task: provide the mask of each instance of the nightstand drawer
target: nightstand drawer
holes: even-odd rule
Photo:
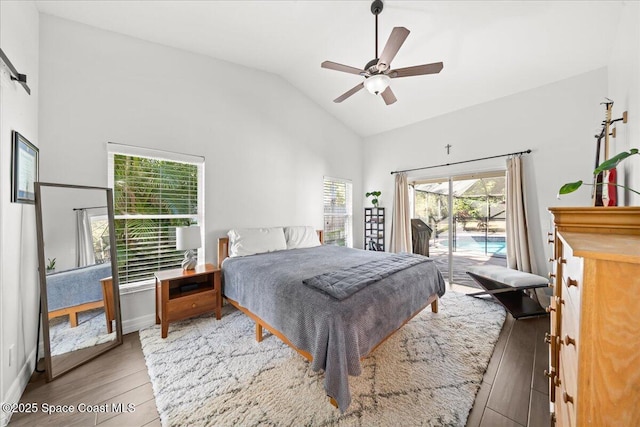
[[[216,306],[216,293],[212,289],[211,291],[201,292],[191,295],[182,297],[174,300],[170,300],[168,304],[168,312],[169,320],[175,320],[200,314],[214,310]]]

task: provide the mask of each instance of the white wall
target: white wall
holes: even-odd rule
[[[393,195],[394,180],[391,171],[448,163],[532,149],[532,153],[524,156],[529,195],[528,201],[529,227],[535,250],[536,271],[545,276],[548,270],[548,248],[545,242],[546,232],[550,230],[550,216],[547,211],[548,206],[572,205],[585,206],[591,202],[589,189],[583,189],[560,200],[556,199],[557,190],[563,183],[589,178],[594,167],[595,145],[593,134],[601,119],[601,107],[599,103],[606,94],[607,69],[600,69],[538,88],[461,110],[368,138],[365,142],[364,159],[364,181],[366,190],[377,189],[382,191],[386,206],[391,207]],[[410,173],[409,177],[431,178],[474,172],[506,169],[505,158],[497,159]],[[452,144],[451,155],[446,154],[446,144]]]
[[[36,146],[40,145],[38,130],[38,110],[39,90],[38,67],[38,12],[33,2],[1,2],[0,4],[0,46],[20,73],[26,74],[32,95],[27,94],[22,86],[10,80],[5,68],[1,71],[0,95],[0,275],[0,402],[17,402],[20,397],[33,370],[38,320],[39,292],[35,227],[35,210],[33,205],[10,203],[11,139],[12,130],[16,130]],[[8,414],[2,412],[0,424],[5,425],[8,421]],[[9,362],[9,349],[13,345],[12,358]]]
[[[608,96],[614,101],[613,114],[613,119],[621,117],[623,111],[628,111],[628,124],[616,123],[617,135],[612,144],[612,155],[633,148],[640,148],[640,2],[625,2],[621,16],[615,41],[611,48],[611,55],[608,67]],[[640,156],[634,156],[621,163],[618,182],[634,189],[640,192]],[[619,205],[640,205],[640,195],[619,190]]]
[[[217,254],[216,239],[232,227],[306,224],[322,228],[322,175],[352,179],[354,194],[362,194],[361,139],[280,77],[226,62],[112,33],[47,15],[41,15],[40,40],[41,99],[40,104],[41,174],[44,181],[101,186],[107,186],[107,162],[106,145],[108,141],[205,157],[205,183],[206,261],[213,262]],[[149,291],[122,295],[122,308],[125,331],[153,322],[154,310],[153,293]],[[354,225],[362,222],[362,200],[354,198]],[[356,233],[355,244],[362,245],[362,233]]]

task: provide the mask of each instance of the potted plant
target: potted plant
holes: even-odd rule
[[[56,258],[50,259],[52,258],[48,258],[47,260],[48,262],[46,266],[46,272],[49,273],[53,273],[55,272]]]
[[[601,164],[593,171],[593,175],[595,176],[602,172],[610,170],[614,168],[623,160],[633,155],[640,154],[638,148],[633,148],[628,151],[622,152]],[[603,185],[603,182],[598,182],[594,184],[585,183],[581,180],[578,181],[564,184],[558,191],[558,196],[571,193],[575,191],[583,185]],[[640,195],[640,192],[623,185],[615,184],[615,185]]]
[[[381,196],[381,192],[379,191],[371,191],[373,192],[368,192],[364,195],[367,197],[372,197],[372,198],[371,202],[374,208],[377,208],[378,206],[379,200],[377,199]]]

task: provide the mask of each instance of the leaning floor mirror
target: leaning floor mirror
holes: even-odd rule
[[[48,183],[35,183],[39,270],[41,289],[41,304],[46,374],[47,382],[113,348],[122,343],[122,334],[114,225],[112,190],[107,188]]]

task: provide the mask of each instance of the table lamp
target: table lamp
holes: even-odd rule
[[[197,254],[196,250],[201,247],[201,235],[199,226],[184,226],[182,227],[176,227],[176,250],[185,250],[185,257],[182,263],[182,268],[185,270],[194,270],[197,263]]]

